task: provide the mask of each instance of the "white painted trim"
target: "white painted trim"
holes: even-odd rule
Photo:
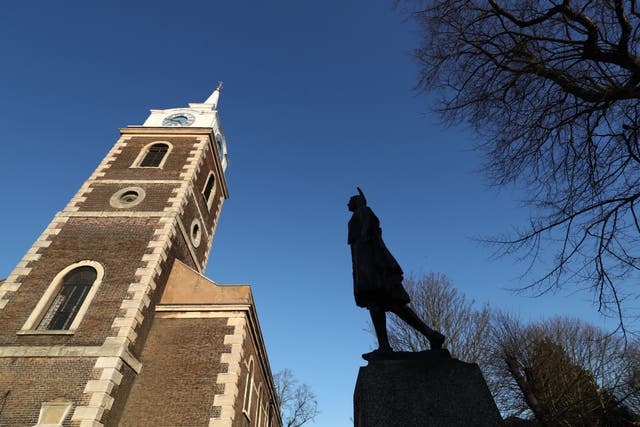
[[[254,381],[256,365],[252,354],[249,358],[249,361],[246,365],[247,369],[245,389],[243,390],[242,403],[242,411],[250,422],[251,419],[250,414],[252,397],[253,395]],[[248,397],[247,394],[247,389],[248,391]]]
[[[262,408],[261,401],[262,383],[261,381],[258,385],[256,394],[257,396],[256,410],[257,412],[256,423],[256,427],[260,427],[260,426],[262,419]]]
[[[173,144],[167,141],[160,140],[154,141],[144,146],[132,164],[129,168],[133,168],[152,169],[156,168],[158,169],[162,169],[169,155],[173,149]],[[168,149],[158,166],[140,166],[140,164],[143,160],[151,147],[156,144],[164,144],[168,145]]]
[[[75,316],[68,330],[71,333],[77,329],[88,309],[90,304],[96,293],[101,283],[104,276],[104,269],[102,265],[96,261],[84,260],[68,266],[59,272],[54,278],[41,298],[22,328],[18,333],[25,332],[30,333],[36,329],[62,285],[63,278],[71,271],[79,267],[86,266],[94,268],[97,274],[96,278],[82,304]],[[42,333],[46,334],[46,331]]]

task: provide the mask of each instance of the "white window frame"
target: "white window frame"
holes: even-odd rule
[[[262,383],[261,382],[258,386],[257,391],[257,403],[256,408],[257,414],[256,427],[261,427],[262,415],[261,394]]]
[[[255,364],[252,356],[251,356],[247,365],[246,383],[245,388],[243,395],[243,400],[242,411],[250,421],[251,402],[253,394],[253,388],[255,373]],[[247,386],[249,391],[247,396]]]
[[[90,260],[83,260],[66,267],[58,273],[51,282],[29,317],[18,334],[72,334],[77,330],[102,282],[104,275],[104,268],[100,263]],[[64,330],[41,330],[37,329],[40,322],[46,313],[62,286],[64,277],[70,272],[75,269],[83,266],[88,266],[94,268],[97,274],[96,278],[74,318],[69,328]]]
[[[157,140],[159,141],[154,141],[144,146],[130,167],[130,168],[153,169],[162,169],[173,148],[173,144],[167,141]],[[140,166],[140,164],[146,156],[149,151],[150,147],[157,144],[164,144],[168,145],[168,149],[163,158],[158,166]]]

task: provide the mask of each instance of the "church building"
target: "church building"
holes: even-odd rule
[[[152,111],[143,125],[121,129],[121,137],[67,205],[55,217],[5,281],[0,280],[0,427],[55,427],[146,426],[281,427],[272,374],[249,285],[219,285],[204,276],[218,219],[228,192],[225,174],[228,164],[227,146],[217,109],[221,85],[204,103],[188,103],[188,107]]]

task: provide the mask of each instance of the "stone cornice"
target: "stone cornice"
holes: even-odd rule
[[[218,304],[159,304],[155,307],[156,312],[209,312],[232,311],[249,311],[251,306],[248,304],[229,304],[222,303]]]
[[[158,127],[136,126],[128,126],[130,127],[118,129],[122,135],[142,135],[146,134],[155,136],[160,135],[187,135],[185,136],[194,135],[211,135],[213,138],[213,129],[208,127]]]
[[[40,357],[44,358],[57,357],[119,357],[137,373],[139,373],[142,367],[142,363],[135,358],[128,350],[123,350],[121,346],[115,345],[106,342],[101,346],[69,346],[65,345],[43,346],[6,346],[0,347],[0,358],[33,357]]]

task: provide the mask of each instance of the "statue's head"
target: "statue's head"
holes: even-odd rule
[[[359,187],[357,187],[359,194],[357,195],[352,196],[349,201],[348,206],[349,211],[353,212],[358,209],[367,205],[366,199],[362,191]]]

